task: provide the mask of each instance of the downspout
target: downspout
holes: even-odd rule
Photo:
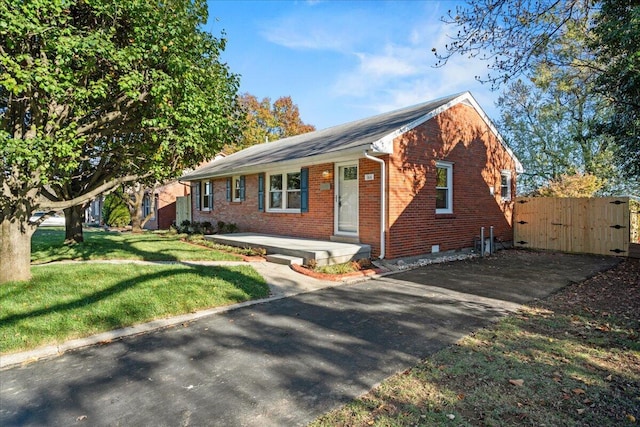
[[[380,227],[380,252],[379,259],[385,259],[385,251],[386,243],[385,239],[386,221],[386,179],[385,164],[384,160],[369,155],[367,150],[364,150],[364,157],[375,162],[380,163],[381,167],[381,198],[380,196],[381,204]]]

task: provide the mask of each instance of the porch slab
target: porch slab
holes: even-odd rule
[[[286,236],[244,232],[246,233],[206,235],[204,239],[231,246],[250,248],[264,248],[268,254],[278,254],[302,258],[306,264],[312,259],[319,265],[331,265],[371,257],[371,245],[309,239]]]

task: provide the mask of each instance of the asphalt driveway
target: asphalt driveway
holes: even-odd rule
[[[189,324],[67,353],[63,356],[0,372],[0,425],[143,425],[166,426],[188,425],[267,426],[303,425],[329,410],[365,392],[393,373],[406,369],[434,352],[535,298],[541,298],[574,281],[580,281],[617,263],[614,258],[512,252],[507,256],[435,265],[365,282],[331,288],[243,308],[204,318]]]

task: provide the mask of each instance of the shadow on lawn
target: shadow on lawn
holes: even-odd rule
[[[110,287],[72,301],[48,306],[44,308],[6,316],[0,315],[0,320],[6,328],[25,319],[48,315],[53,313],[62,314],[106,300],[116,295],[141,286],[146,282],[161,279],[165,281],[172,278],[177,278],[185,274],[196,274],[203,278],[216,278],[232,284],[233,288],[220,297],[233,303],[266,296],[268,288],[263,282],[233,269],[222,266],[206,266],[191,264],[180,264],[180,268],[164,268],[160,271],[137,276],[130,279],[121,281]],[[131,325],[118,317],[102,316],[99,320],[107,327],[117,328]],[[136,304],[144,305],[145,301],[138,301],[133,304],[129,304],[124,311],[128,317],[135,318],[136,314],[142,312]],[[105,264],[96,264],[92,268],[111,268]],[[138,320],[140,322],[152,319],[148,318]]]
[[[37,229],[32,246],[33,251],[36,255],[35,264],[69,260],[88,260],[121,258],[145,260],[150,261],[178,261],[179,257],[175,256],[176,248],[169,249],[161,248],[163,244],[175,242],[159,235],[146,232],[137,234],[126,232],[109,231],[88,229],[84,231],[84,243],[64,245],[64,230],[56,229],[43,230]],[[153,244],[158,243],[158,249],[152,251],[140,249],[140,245]],[[38,259],[46,260],[38,263]],[[189,249],[186,245],[184,251]]]

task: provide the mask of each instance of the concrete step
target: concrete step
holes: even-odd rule
[[[270,254],[266,256],[266,260],[273,263],[285,265],[290,265],[295,264],[304,265],[304,259],[300,257],[286,255],[280,254]]]

